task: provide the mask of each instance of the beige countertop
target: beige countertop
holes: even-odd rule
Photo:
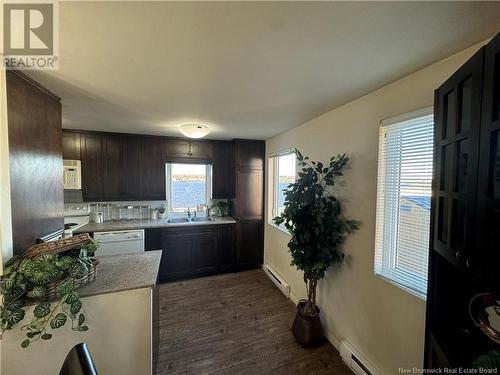
[[[99,264],[97,268],[97,276],[94,281],[80,288],[78,291],[81,297],[119,292],[129,290],[152,287],[156,284],[162,252],[161,250],[132,254],[114,255],[97,257]]]
[[[133,220],[111,221],[98,224],[96,223],[89,223],[79,228],[73,232],[73,234],[111,231],[155,228],[170,227],[186,227],[212,225],[229,224],[237,222],[231,217],[213,217],[214,221],[200,222],[172,223],[167,222],[168,219],[148,220]]]

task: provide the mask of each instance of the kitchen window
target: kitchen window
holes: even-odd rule
[[[407,291],[425,299],[427,287],[431,194],[433,151],[433,135],[434,129],[432,109],[427,109],[382,121],[379,132],[379,148],[376,229],[375,256],[374,270],[377,275]]]
[[[167,196],[169,208],[171,212],[185,212],[189,208],[192,210],[205,210],[207,204],[211,196],[211,164],[167,163],[166,171],[167,181]]]
[[[269,188],[270,195],[269,200],[270,204],[269,223],[274,225],[273,218],[280,215],[284,209],[285,191],[290,183],[296,182],[296,156],[294,151],[289,152],[273,156],[269,159],[271,173],[270,190]]]

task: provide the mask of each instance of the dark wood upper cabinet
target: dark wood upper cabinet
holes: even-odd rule
[[[121,139],[115,136],[103,135],[102,145],[103,163],[103,167],[101,175],[103,188],[102,197],[106,197],[110,200],[119,200],[122,195],[123,188],[122,182],[126,177],[122,168],[119,167],[122,162],[123,152]],[[85,190],[85,185],[83,185],[83,189]]]
[[[450,261],[457,265],[464,266],[470,263],[476,240],[475,234],[478,160],[479,144],[479,133],[481,117],[481,102],[483,75],[483,60],[484,50],[481,49],[436,91],[435,120],[435,150],[434,171],[436,171],[434,189],[434,213],[433,248]]]
[[[82,176],[82,193],[84,201],[100,200],[104,195],[103,185],[104,167],[104,161],[105,155],[103,151],[103,135],[98,133],[90,133],[82,135],[81,142],[81,154]]]
[[[212,147],[211,142],[207,141],[192,141],[180,139],[169,139],[167,142],[167,157],[173,159],[182,159],[186,158],[191,159],[197,159],[206,160],[211,159],[212,155]]]
[[[233,142],[227,141],[213,141],[212,162],[212,197],[216,199],[220,199],[235,198],[235,171],[234,148]]]
[[[122,144],[122,156],[121,167],[122,171],[121,190],[120,196],[124,199],[140,199],[143,195],[143,171],[145,170],[146,166],[143,159],[143,151],[141,139],[133,136],[123,136],[121,140]]]
[[[197,159],[211,159],[212,157],[212,143],[208,141],[190,141],[190,158]]]
[[[166,142],[163,138],[155,137],[144,137],[142,140],[142,157],[143,161],[142,182],[142,196],[152,200],[164,200],[166,196],[166,177],[165,168],[167,147]]]
[[[244,169],[264,169],[264,162],[265,144],[263,141],[241,140],[235,140],[236,158],[237,168]]]
[[[62,134],[62,139],[63,159],[77,160],[81,160],[81,151],[80,153],[81,148],[80,133],[78,132],[64,131]]]
[[[189,157],[190,149],[190,142],[186,140],[182,140],[174,139],[172,140],[168,140],[167,143],[167,157],[174,158],[187,158]]]
[[[18,255],[23,252],[39,238],[63,229],[63,225],[62,138],[61,107],[59,98],[20,72],[7,69],[6,74],[6,85],[9,155],[10,186],[13,246],[14,255]]]
[[[131,200],[165,200],[165,172],[166,150],[165,140],[160,137],[147,137],[106,133],[81,132],[82,189],[84,201]]]

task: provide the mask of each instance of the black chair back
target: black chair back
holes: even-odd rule
[[[91,356],[88,350],[86,343],[81,343],[76,345],[71,349],[67,355],[60,371],[58,375],[98,375]]]

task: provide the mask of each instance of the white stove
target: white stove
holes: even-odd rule
[[[64,231],[65,237],[72,236],[73,231],[81,227],[89,222],[89,205],[84,203],[68,203],[64,205]]]

